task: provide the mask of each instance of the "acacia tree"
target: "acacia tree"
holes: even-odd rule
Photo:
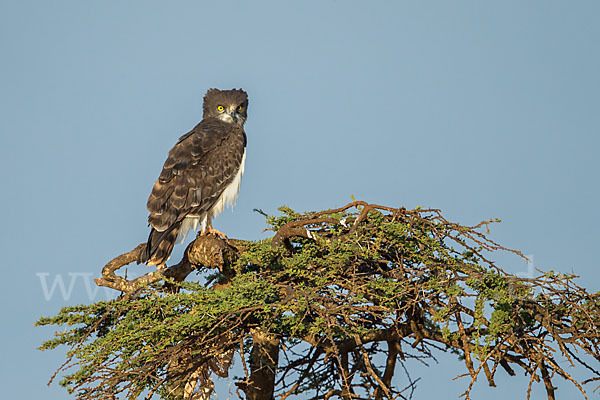
[[[405,379],[392,379],[407,358],[427,358],[448,350],[460,355],[469,381],[462,396],[468,400],[475,381],[482,376],[492,387],[499,368],[513,377],[519,369],[529,376],[529,385],[523,389],[529,399],[533,383],[544,384],[548,399],[555,399],[557,381],[569,381],[587,398],[583,384],[600,380],[598,369],[600,333],[599,293],[591,294],[574,283],[575,276],[549,273],[527,279],[508,274],[491,260],[490,253],[506,251],[523,256],[492,241],[482,232],[494,219],[469,227],[446,220],[439,210],[392,208],[356,201],[338,209],[302,214],[282,207],[283,216],[266,218],[274,237],[260,241],[224,240],[215,236],[200,236],[188,246],[180,263],[129,280],[116,274],[118,269],[136,260],[142,244],[108,263],[95,283],[123,292],[116,300],[63,308],[57,316],[39,319],[38,325],[63,325],[67,327],[40,347],[45,350],[68,344],[67,361],[55,374],[66,373],[61,383],[78,399],[121,398],[208,399],[213,391],[212,375],[227,377],[236,353],[245,375],[235,378],[238,396],[253,400],[277,398],[411,399],[415,383],[406,369]],[[582,383],[565,370],[566,366],[582,365],[592,376]],[[205,283],[184,280],[194,271],[205,277]]]

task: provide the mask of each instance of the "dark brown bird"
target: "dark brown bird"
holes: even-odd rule
[[[202,234],[212,233],[223,234],[212,228],[211,219],[223,211],[226,205],[234,206],[237,197],[244,169],[246,154],[246,135],[243,127],[247,117],[248,98],[246,92],[240,89],[225,90],[209,89],[204,98],[202,121],[180,139],[170,151],[161,173],[154,185],[147,203],[149,225],[151,229],[146,246],[140,253],[138,262],[150,265],[163,265],[169,258],[175,243],[183,240],[190,229],[196,230],[200,224]]]

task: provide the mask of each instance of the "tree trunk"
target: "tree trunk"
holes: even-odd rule
[[[269,400],[273,399],[276,372],[278,364],[279,348],[280,340],[275,336],[261,330],[257,329],[252,331],[253,343],[253,347],[250,356],[250,380],[245,389],[247,400]]]

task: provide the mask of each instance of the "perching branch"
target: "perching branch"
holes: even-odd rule
[[[137,278],[129,280],[117,275],[116,271],[124,266],[136,261],[139,253],[146,243],[140,244],[134,249],[115,258],[105,265],[102,270],[102,277],[94,280],[97,285],[111,288],[126,293],[131,293],[141,288],[160,281],[172,279],[176,282],[182,282],[195,269],[199,267],[212,268],[217,268],[226,276],[232,276],[231,265],[236,260],[239,253],[237,248],[215,235],[199,236],[188,245],[181,261],[174,265],[147,273]],[[230,242],[242,245],[243,241],[233,240]]]

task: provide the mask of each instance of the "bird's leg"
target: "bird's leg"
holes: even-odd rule
[[[207,215],[207,223],[205,229],[199,234],[203,236],[210,234],[214,234],[217,235],[223,239],[227,239],[227,236],[222,232],[218,230],[213,228],[212,225],[211,217]]]

